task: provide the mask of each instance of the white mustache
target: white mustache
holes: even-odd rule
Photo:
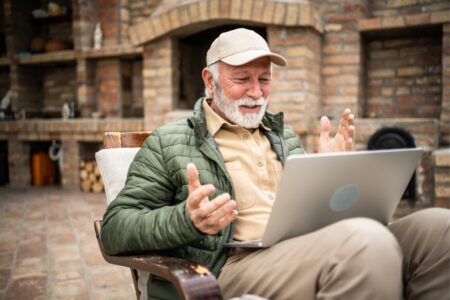
[[[255,100],[251,98],[246,98],[240,99],[235,102],[237,106],[254,106],[256,105],[261,106],[266,104],[268,100],[266,98],[262,97],[256,100]]]

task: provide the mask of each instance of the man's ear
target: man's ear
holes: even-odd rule
[[[204,82],[205,87],[209,92],[209,93],[212,97],[214,94],[214,89],[215,89],[213,76],[212,75],[206,67],[202,70],[202,78]]]

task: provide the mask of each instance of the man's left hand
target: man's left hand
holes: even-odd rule
[[[335,152],[352,151],[354,142],[355,130],[355,121],[354,116],[351,112],[351,110],[347,108],[343,112],[336,135],[332,138],[330,137],[331,125],[330,120],[325,116],[322,117],[320,121],[320,131],[319,146],[318,153],[329,152]]]

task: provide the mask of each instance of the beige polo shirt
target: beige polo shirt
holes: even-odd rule
[[[251,131],[240,126],[231,124],[226,121],[213,110],[205,100],[203,104],[208,130],[215,140],[224,159],[226,168],[230,175],[234,186],[238,212],[234,236],[235,240],[250,240],[261,239],[264,232],[275,196],[282,170],[282,166],[263,131],[269,129],[261,123],[259,128]]]

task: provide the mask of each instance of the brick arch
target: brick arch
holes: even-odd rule
[[[156,13],[140,23],[135,25],[130,28],[130,38],[133,45],[142,45],[169,33],[182,30],[191,25],[207,27],[212,24],[216,24],[233,23],[237,22],[269,25],[294,26],[310,26],[314,28],[319,32],[323,32],[323,25],[317,16],[310,2],[293,2],[289,0],[282,1],[278,0],[231,0],[227,1],[211,0],[199,0],[195,1],[184,1],[177,5]]]

